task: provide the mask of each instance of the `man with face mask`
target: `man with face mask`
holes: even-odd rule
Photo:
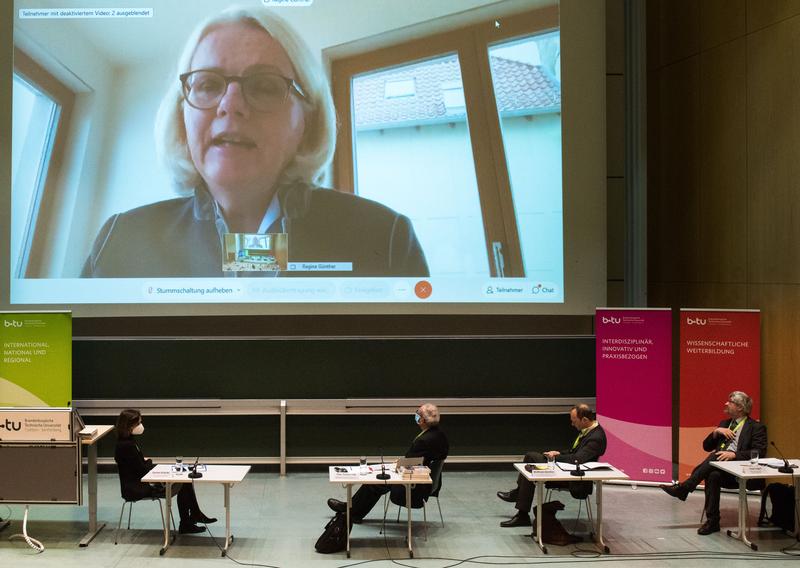
[[[437,407],[432,404],[423,404],[417,409],[414,418],[421,431],[414,439],[405,457],[422,457],[424,466],[429,466],[432,461],[446,460],[449,450],[449,444],[446,436],[439,428],[440,415]],[[362,485],[352,498],[351,519],[353,523],[360,523],[384,494],[391,491],[393,502],[405,502],[405,487],[397,485]],[[412,506],[416,508],[421,507],[424,500],[431,492],[431,484],[417,484],[411,491]],[[328,506],[335,512],[345,512],[347,503],[330,497],[327,502]]]

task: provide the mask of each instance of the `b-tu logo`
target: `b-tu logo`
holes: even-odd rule
[[[4,326],[7,328],[11,327],[18,328],[22,327],[23,325],[24,324],[20,321],[12,320],[4,320]]]
[[[602,323],[605,324],[617,324],[621,323],[621,318],[617,318],[612,316],[608,317],[603,316],[602,319]]]
[[[687,325],[696,325],[703,326],[707,324],[707,320],[697,317],[699,318],[694,318],[688,317],[687,320]]]
[[[22,422],[16,422],[6,419],[4,423],[0,423],[0,429],[4,429],[8,431],[17,431],[21,430]]]

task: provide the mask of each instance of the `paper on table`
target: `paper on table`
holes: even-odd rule
[[[595,470],[612,469],[611,464],[603,462],[588,462],[580,464],[580,468],[584,470]],[[563,471],[572,471],[576,469],[576,465],[564,462],[556,462],[557,466]]]
[[[777,458],[761,458],[758,460],[758,464],[776,468],[784,466],[784,460]],[[790,466],[791,468],[791,463]]]

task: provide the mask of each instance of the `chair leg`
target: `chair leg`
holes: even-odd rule
[[[580,520],[582,507],[583,505],[583,500],[579,499],[578,498],[578,503],[579,507],[572,529],[573,534],[577,531]]]
[[[442,527],[444,527],[444,523],[441,506],[440,504],[440,500],[437,496],[436,499],[436,500],[438,508],[440,514],[441,524],[442,522]]]
[[[428,537],[428,530],[427,513],[426,515],[427,509],[427,502],[423,502],[423,516],[425,531],[425,540],[427,543]]]
[[[595,527],[593,519],[593,514],[592,509],[591,502],[589,497],[587,497],[586,502],[587,512],[589,520],[590,526],[590,534],[594,536],[594,531]]]
[[[131,519],[132,509],[134,503],[132,500],[129,505],[129,512],[127,529],[130,530]]]
[[[126,506],[127,501],[123,501],[122,508],[121,506],[120,516],[118,521],[118,525],[115,532],[115,540],[114,544],[117,545],[118,543],[118,536],[120,529],[121,525],[121,521],[124,514],[125,504]]]
[[[397,517],[396,522],[400,523],[399,522],[399,518],[401,510],[401,506],[398,505],[397,513]]]

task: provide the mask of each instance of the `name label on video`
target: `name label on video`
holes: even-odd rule
[[[324,272],[333,271],[350,272],[353,270],[352,266],[352,262],[289,262],[287,269],[288,271],[309,272]]]

